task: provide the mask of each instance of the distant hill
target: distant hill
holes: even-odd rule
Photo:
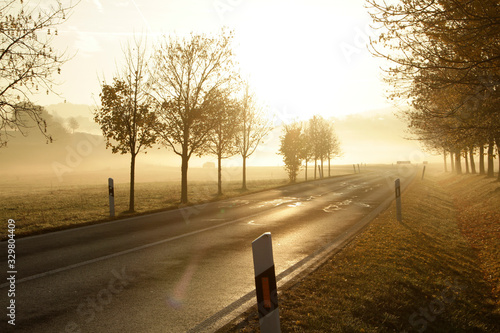
[[[100,128],[98,124],[94,122],[93,117],[93,113],[94,107],[87,105],[76,104],[66,103],[61,103],[45,106],[45,108],[48,112],[50,114],[60,121],[65,127],[69,127],[67,125],[68,120],[73,117],[77,120],[78,124],[78,131],[83,132],[94,134],[101,134]]]

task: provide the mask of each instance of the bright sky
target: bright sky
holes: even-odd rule
[[[384,97],[384,88],[380,78],[380,60],[374,59],[367,50],[365,45],[371,32],[369,26],[370,20],[362,0],[162,0],[81,0],[66,23],[58,28],[59,33],[55,46],[74,56],[62,69],[62,84],[57,88],[62,96],[39,96],[38,103],[43,105],[60,103],[66,100],[71,103],[95,105],[98,101],[99,87],[99,78],[105,77],[109,81],[123,60],[122,46],[135,35],[148,34],[148,42],[153,43],[163,34],[198,32],[218,32],[223,25],[235,30],[238,58],[242,68],[250,79],[256,93],[284,122],[296,117],[307,118],[315,113],[328,117],[360,112],[389,106]]]

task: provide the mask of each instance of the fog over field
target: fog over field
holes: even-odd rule
[[[127,182],[129,177],[130,159],[129,155],[112,154],[110,149],[106,149],[99,126],[92,120],[92,106],[63,103],[46,107],[49,114],[49,132],[53,133],[54,142],[47,144],[37,129],[33,128],[25,138],[17,132],[13,132],[7,148],[0,150],[0,165],[2,182],[42,179],[60,185],[77,182],[103,182],[109,177],[114,177],[119,182]],[[334,128],[341,142],[342,156],[332,160],[333,168],[337,165],[364,163],[373,164],[390,164],[400,160],[411,160],[415,163],[420,163],[424,160],[441,162],[443,157],[430,155],[421,151],[418,141],[406,141],[405,124],[395,116],[393,109],[383,109],[363,113],[334,118]],[[138,157],[136,172],[138,182],[180,180],[180,158],[170,149],[157,145]],[[277,155],[279,147],[279,138],[282,133],[282,123],[277,119],[274,128],[247,163],[248,167],[274,167],[272,173],[260,172],[258,168],[251,169],[248,173],[249,179],[286,178],[281,155]],[[203,180],[211,172],[215,174],[216,157],[207,155],[200,157],[193,156],[190,162],[189,176],[191,180]],[[226,175],[234,180],[239,179],[241,172],[241,157],[237,155],[222,162]],[[73,131],[68,125],[68,120],[73,117],[78,121],[78,128]]]

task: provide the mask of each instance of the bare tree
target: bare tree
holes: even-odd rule
[[[52,6],[41,6],[38,1],[31,1],[11,0],[0,3],[0,143],[0,147],[6,146],[10,130],[19,131],[26,136],[27,119],[32,120],[43,134],[48,142],[52,142],[52,137],[47,132],[47,125],[38,108],[29,101],[35,93],[44,93],[49,94],[53,92],[53,73],[61,73],[61,66],[67,59],[64,54],[53,49],[51,45],[53,40],[58,34],[57,26],[64,22],[74,6],[64,6],[58,1],[54,1]]]
[[[326,158],[328,161],[328,176],[330,176],[330,162],[332,157],[339,156],[341,152],[340,148],[340,144],[333,128],[333,124],[322,117],[318,115],[315,115],[309,119],[308,126],[305,135],[307,138],[307,143],[305,147],[306,151],[304,154],[315,159],[315,170],[314,177],[316,180],[316,170],[318,167],[317,162],[320,161],[319,169],[321,170],[320,177],[324,178],[324,162]]]
[[[311,134],[309,125],[310,125],[308,120],[307,120],[302,123],[303,133],[304,144],[302,146],[302,159],[304,160],[305,164],[305,179],[307,182],[308,178],[308,163],[310,159],[314,157],[313,150],[313,145],[311,140],[310,139],[310,134]]]
[[[130,154],[131,158],[130,175],[130,185],[129,212],[133,212],[135,208],[134,194],[135,190],[135,166],[136,158],[140,151],[152,146],[156,140],[156,120],[155,113],[151,110],[147,96],[146,74],[147,70],[147,61],[145,53],[145,44],[140,40],[136,40],[133,45],[129,44],[124,50],[125,60],[125,65],[122,73],[118,73],[111,84],[104,83],[100,95],[102,107],[96,110],[94,120],[99,124],[107,141],[106,147],[111,147],[113,153]]]
[[[331,159],[342,155],[342,151],[340,146],[340,142],[336,134],[333,126],[333,122],[327,122],[325,130],[326,146],[326,156],[328,160],[328,177],[331,177]]]
[[[228,158],[238,153],[237,138],[239,127],[241,109],[236,99],[230,97],[228,91],[216,91],[217,96],[212,99],[213,106],[216,110],[214,114],[214,118],[215,124],[208,137],[208,143],[207,148],[208,152],[217,156],[218,164],[218,196],[222,196],[222,159]]]
[[[158,134],[164,145],[172,148],[175,153],[181,157],[181,203],[188,203],[188,190],[187,177],[189,160],[193,154],[202,153],[207,143],[208,137],[215,124],[213,115],[216,110],[211,107],[210,98],[216,95],[214,91],[227,87],[236,76],[234,69],[231,45],[233,34],[224,30],[217,36],[213,36],[191,34],[188,38],[173,37],[165,39],[156,50],[154,67],[156,71],[153,76],[151,82],[158,118],[160,122]]]
[[[318,178],[317,177],[318,162],[321,158],[322,150],[321,143],[322,139],[321,134],[322,136],[322,124],[323,118],[317,115],[315,115],[309,119],[309,123],[307,136],[310,143],[311,155],[314,159],[314,179]]]
[[[259,107],[256,101],[255,95],[251,94],[249,90],[249,85],[247,82],[241,105],[241,112],[239,140],[239,153],[241,154],[243,162],[242,190],[247,190],[246,181],[246,164],[247,160],[255,151],[264,138],[269,134],[272,129],[272,124],[264,116],[262,108]]]

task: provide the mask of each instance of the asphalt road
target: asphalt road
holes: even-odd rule
[[[272,232],[276,273],[284,276],[333,242],[353,232],[353,226],[394,195],[394,180],[399,177],[405,186],[414,175],[414,170],[388,167],[372,169],[358,174],[299,184],[208,204],[26,238],[16,239],[16,277],[15,292],[16,316],[15,327],[7,324],[10,286],[7,280],[7,243],[2,241],[2,283],[0,287],[2,298],[2,332],[178,332],[212,330],[220,318],[231,315],[230,308],[241,306],[252,297],[254,282],[251,242],[265,232]]]

